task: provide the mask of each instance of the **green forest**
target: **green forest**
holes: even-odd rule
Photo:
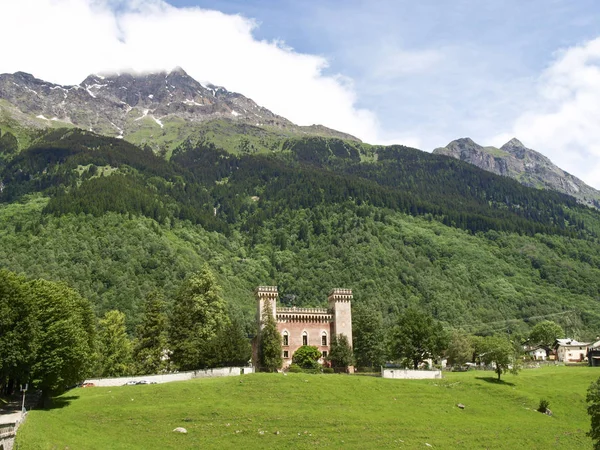
[[[323,137],[288,138],[271,153],[229,151],[207,141],[187,141],[173,151],[169,160],[127,142],[79,130],[58,129],[39,133],[27,148],[15,150],[14,139],[0,136],[0,185],[0,267],[30,278],[64,282],[90,301],[98,318],[115,309],[124,313],[127,329],[132,335],[142,319],[144,299],[150,292],[159,291],[169,306],[186,277],[207,263],[222,288],[229,316],[238,319],[249,336],[255,332],[253,289],[259,285],[277,285],[283,303],[300,306],[325,306],[328,291],[334,287],[352,288],[357,320],[366,311],[381,314],[383,326],[388,328],[407,307],[417,307],[448,327],[479,335],[499,333],[525,335],[534,324],[549,318],[562,326],[569,338],[594,338],[600,328],[599,298],[600,288],[600,214],[563,194],[526,188],[513,180],[488,173],[460,161],[402,146],[380,147]]]

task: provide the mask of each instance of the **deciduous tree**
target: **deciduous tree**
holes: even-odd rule
[[[34,359],[36,352],[36,346],[37,324],[35,320],[34,307],[27,289],[27,283],[24,278],[5,270],[0,270],[0,389],[10,386],[6,391],[7,394],[17,382],[27,380],[30,366]]]
[[[99,322],[98,333],[98,351],[100,371],[100,376],[105,377],[117,377],[126,375],[131,372],[131,362],[132,352],[131,343],[126,331],[125,320],[125,314],[116,310],[112,310],[107,312]]]
[[[315,369],[319,367],[318,361],[321,357],[321,353],[316,346],[312,346],[304,345],[297,349],[294,353],[292,357],[292,362],[300,367],[304,369]]]
[[[586,400],[588,404],[587,411],[591,421],[591,428],[587,434],[594,442],[594,450],[600,450],[600,377],[596,381],[592,382],[588,388],[587,393]]]
[[[501,375],[509,371],[516,375],[519,369],[513,346],[509,340],[503,337],[497,336],[489,336],[484,338],[483,342],[481,360],[487,365],[492,364],[497,375],[499,381],[500,381]]]
[[[471,340],[469,336],[456,330],[451,333],[446,354],[448,359],[448,363],[453,366],[462,366],[466,363],[472,360],[474,349],[471,344]]]
[[[354,355],[347,336],[342,334],[332,337],[330,348],[330,351],[326,359],[331,362],[332,368],[340,370],[346,370],[354,364]]]
[[[531,330],[529,338],[532,343],[548,347],[552,346],[556,339],[564,337],[564,331],[561,326],[552,321],[546,320],[535,325]]]
[[[35,308],[35,318],[39,326],[39,330],[36,336],[36,356],[31,368],[30,380],[36,388],[41,389],[43,400],[47,404],[52,395],[59,393],[67,387],[81,381],[90,374],[95,354],[95,320],[90,303],[76,292],[65,285],[44,280],[36,280],[30,283],[30,292]]]
[[[225,326],[229,321],[226,311],[226,304],[222,297],[214,276],[206,264],[200,272],[192,275],[184,282],[174,300],[173,311],[170,323],[170,344],[172,355],[170,360],[181,370],[190,370],[207,367],[212,356],[210,352],[210,342],[215,337],[220,326]]]
[[[440,324],[429,315],[414,308],[408,308],[399,316],[397,324],[393,334],[392,343],[392,350],[394,358],[408,360],[416,371],[419,363],[426,359],[439,357],[445,348],[447,340],[446,334]]]

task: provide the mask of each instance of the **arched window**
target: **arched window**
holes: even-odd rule
[[[282,335],[282,345],[284,346],[288,346],[289,344],[289,335],[287,331],[284,331]]]
[[[327,346],[328,344],[327,333],[324,331],[323,330],[321,337],[321,345],[323,346]]]
[[[308,345],[308,334],[305,330],[302,335],[302,339],[303,345]]]

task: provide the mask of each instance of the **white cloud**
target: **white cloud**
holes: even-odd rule
[[[249,18],[196,8],[176,8],[160,0],[21,0],[0,2],[0,17],[4,18],[0,33],[0,42],[4,42],[0,64],[0,72],[24,71],[46,80],[64,84],[77,84],[91,73],[134,70],[143,72],[180,66],[199,81],[209,81],[245,95],[275,112],[301,125],[319,123],[357,136],[371,142],[377,141],[380,132],[377,119],[371,111],[356,107],[356,95],[351,82],[343,77],[323,74],[328,62],[323,57],[296,52],[279,41],[259,41],[252,35],[257,23]]]
[[[544,71],[537,84],[537,97],[516,120],[510,134],[519,138],[528,146],[542,152],[561,168],[579,177],[592,186],[600,189],[600,37],[586,43],[560,52],[553,63]]]

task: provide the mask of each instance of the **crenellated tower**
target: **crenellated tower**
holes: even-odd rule
[[[332,315],[332,333],[335,335],[343,334],[347,337],[350,345],[352,346],[352,324],[351,303],[353,298],[352,289],[334,288],[336,289],[332,289],[328,297],[329,309]]]
[[[278,296],[278,290],[277,286],[260,286],[255,289],[255,294],[257,302],[257,323],[258,329],[262,328],[263,317],[263,313],[265,305],[266,304],[270,305],[268,307],[274,319],[276,320],[276,308]]]

